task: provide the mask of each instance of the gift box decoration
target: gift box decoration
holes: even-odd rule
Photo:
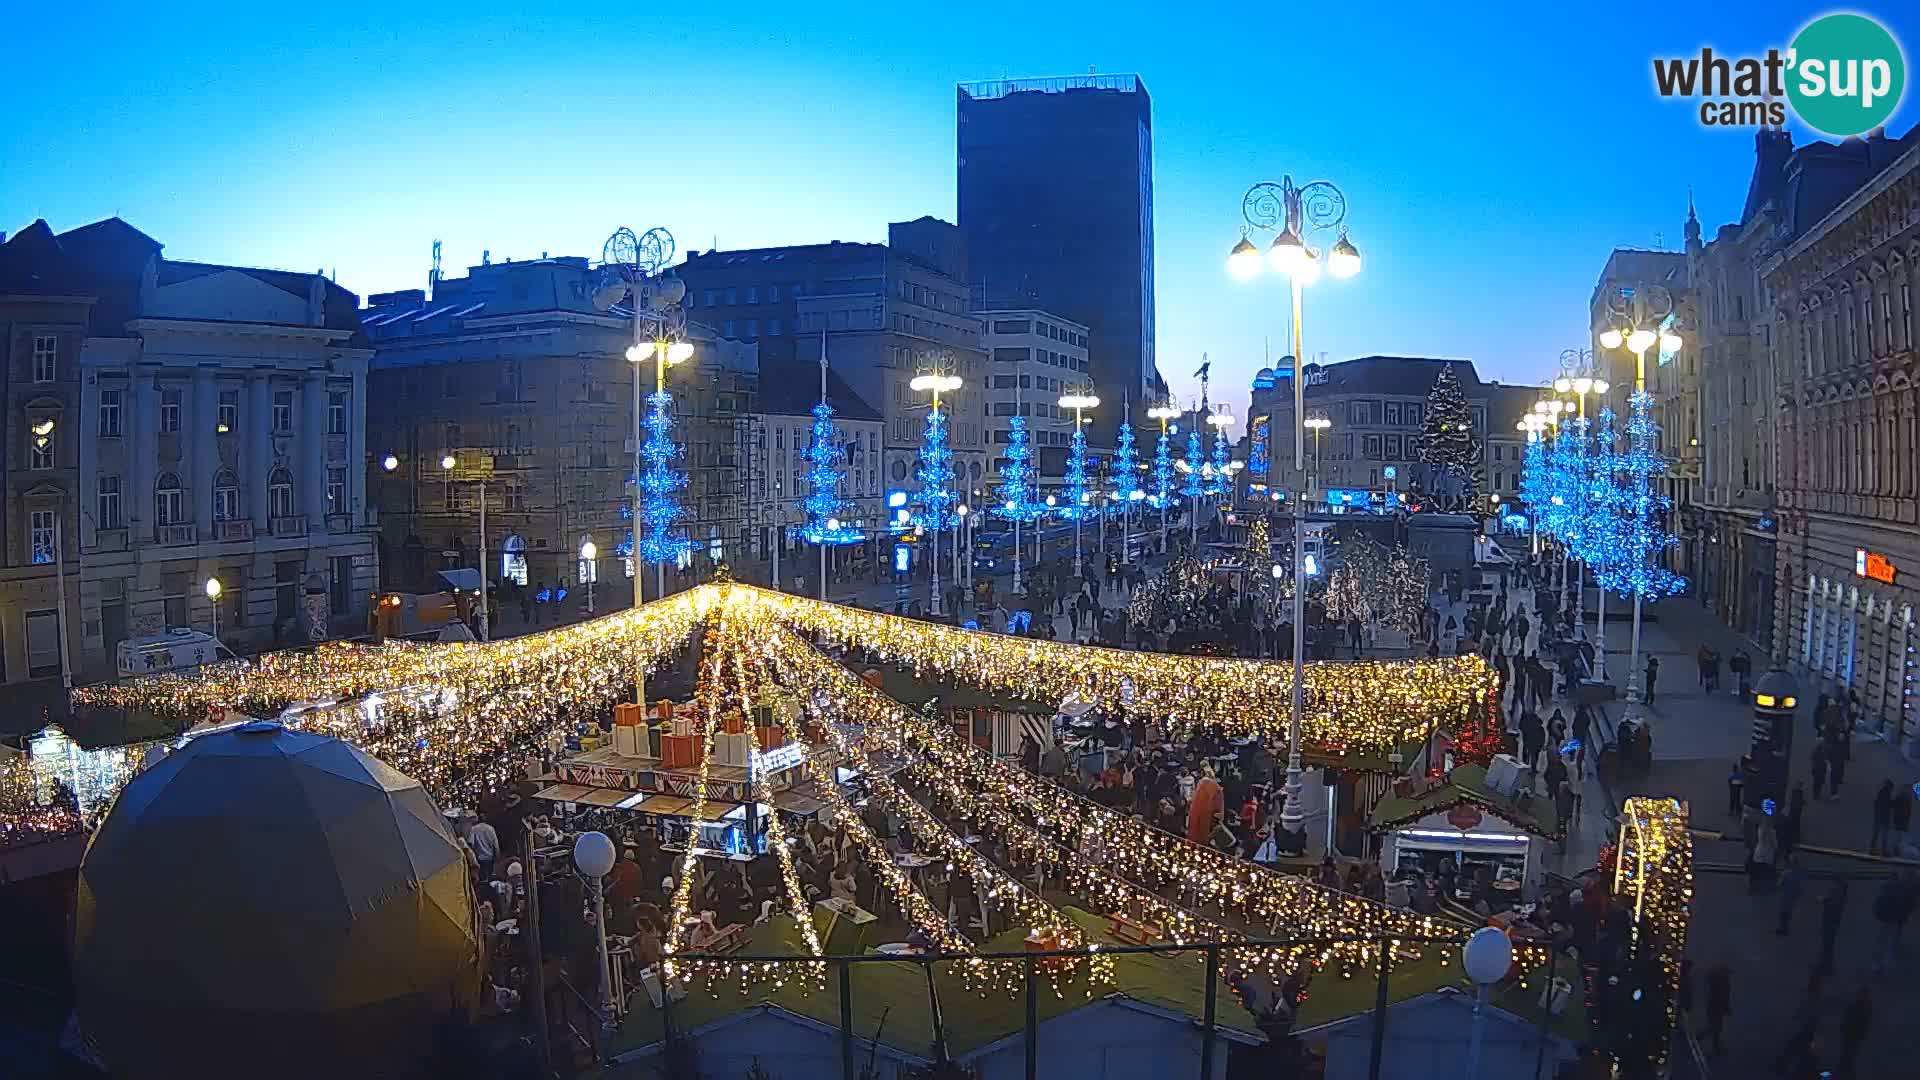
[[[736,710],[730,710],[722,716],[722,733],[729,735],[739,735],[745,733],[745,720],[741,713]]]
[[[614,705],[614,723],[616,727],[627,727],[639,725],[643,723],[642,707],[635,703],[622,702]]]
[[[617,724],[612,733],[613,738],[612,743],[615,753],[625,757],[638,757],[644,746],[645,738],[643,733],[645,729],[632,724]]]
[[[778,725],[758,727],[756,731],[756,736],[763,751],[769,751],[788,742],[784,729]]]
[[[662,738],[670,732],[664,725],[655,723],[646,726],[646,756],[658,758],[662,756]]]
[[[662,765],[667,768],[691,769],[699,766],[700,741],[693,735],[668,734],[662,738]]]

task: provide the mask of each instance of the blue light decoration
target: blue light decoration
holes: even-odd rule
[[[1058,516],[1064,520],[1090,520],[1099,517],[1099,509],[1092,504],[1092,493],[1089,487],[1086,454],[1086,442],[1083,428],[1076,424],[1066,465],[1064,496],[1064,505],[1057,510]]]
[[[1153,488],[1148,501],[1157,509],[1162,509],[1171,504],[1174,492],[1173,477],[1174,468],[1171,453],[1171,436],[1164,430],[1158,438],[1152,469]]]
[[[1629,397],[1628,448],[1617,458],[1617,471],[1622,485],[1618,556],[1606,569],[1601,579],[1604,588],[1649,601],[1679,594],[1686,586],[1686,579],[1659,564],[1659,554],[1678,543],[1678,538],[1665,527],[1661,518],[1671,507],[1671,499],[1653,490],[1650,478],[1665,474],[1670,461],[1656,450],[1660,428],[1651,415],[1652,395],[1641,389]]]
[[[1230,457],[1230,446],[1223,426],[1216,429],[1216,435],[1210,462],[1211,474],[1206,487],[1206,494],[1210,497],[1223,497],[1230,493],[1231,487],[1231,474],[1228,468]]]
[[[1616,478],[1618,456],[1614,411],[1603,407],[1592,427],[1592,433],[1584,460],[1584,482],[1582,486],[1580,508],[1583,514],[1581,533],[1575,545],[1575,555],[1593,569],[1597,580],[1605,582],[1607,566],[1617,559],[1619,551],[1622,492]]]
[[[1000,470],[999,505],[993,512],[1005,520],[1017,522],[1031,522],[1044,515],[1047,507],[1038,499],[1029,434],[1023,417],[1017,415],[1009,419],[1010,427],[1004,462]]]
[[[673,462],[683,451],[672,439],[672,396],[664,391],[657,391],[647,397],[648,410],[644,423],[648,436],[641,453],[646,464],[641,477],[643,523],[639,551],[645,561],[658,564],[677,561],[692,548],[689,540],[671,535],[673,525],[687,515],[674,496],[688,483],[686,475],[674,470]]]
[[[833,423],[833,410],[824,400],[812,408],[813,420],[810,443],[802,455],[808,466],[809,495],[799,503],[806,519],[799,533],[806,542],[831,546],[851,544],[864,540],[865,534],[840,518],[849,508],[838,492],[845,475],[843,442],[837,437]]]
[[[1270,420],[1266,417],[1261,417],[1254,423],[1247,466],[1250,475],[1249,492],[1264,492],[1266,488],[1266,479],[1270,470],[1269,448]]]
[[[1203,474],[1206,464],[1200,435],[1197,430],[1189,432],[1186,456],[1184,461],[1186,478],[1184,485],[1180,490],[1181,495],[1191,499],[1200,497],[1207,493]]]
[[[1539,432],[1532,432],[1523,454],[1522,473],[1519,488],[1519,498],[1528,509],[1537,527],[1544,530],[1544,520],[1550,508],[1547,490],[1548,485],[1545,435]]]
[[[954,476],[944,410],[937,406],[930,410],[920,449],[920,464],[916,474],[920,485],[912,500],[919,509],[914,520],[925,529],[936,530],[947,528],[957,517],[952,511],[958,497],[954,489]]]
[[[1139,467],[1135,436],[1130,422],[1123,422],[1118,433],[1116,448],[1111,470],[1114,482],[1113,489],[1123,511],[1140,498]]]

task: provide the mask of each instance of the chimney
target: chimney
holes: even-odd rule
[[[315,326],[325,326],[324,302],[326,293],[326,278],[317,272],[310,278],[308,296],[308,309],[309,324]]]

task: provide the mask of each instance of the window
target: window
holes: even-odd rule
[[[1370,459],[1378,459],[1382,457],[1382,436],[1375,434],[1363,435],[1363,457]]]
[[[462,425],[455,423],[447,423],[444,428],[444,437],[443,444],[450,450],[464,445],[464,434]],[[589,384],[589,398],[591,398],[591,384]]]
[[[116,475],[104,475],[97,478],[96,491],[96,529],[117,529],[122,527],[120,497],[121,493],[120,478]]]
[[[217,406],[216,434],[226,434],[236,431],[238,427],[239,393],[237,389],[219,391]]]
[[[728,288],[725,292],[725,302],[730,305],[738,304],[738,290],[735,288]]]
[[[1384,459],[1390,461],[1396,461],[1401,459],[1402,451],[1402,438],[1398,435],[1386,435],[1384,439]]]
[[[294,516],[294,503],[292,479],[290,472],[284,467],[277,467],[270,473],[268,484],[270,518],[284,518]]]
[[[1022,334],[1031,332],[1031,322],[1027,320],[995,320],[992,324],[992,332],[996,334]]]
[[[735,320],[729,319],[724,321],[723,328],[723,336],[730,338],[736,336],[736,324]]]
[[[182,391],[176,387],[161,390],[161,400],[158,430],[163,433],[177,433],[180,428],[181,398]]]
[[[1504,472],[1496,471],[1494,474],[1494,483],[1493,485],[1495,490],[1503,490],[1505,487],[1505,476]]]
[[[775,318],[767,321],[767,334],[770,336],[779,336],[783,333],[782,320]]]
[[[759,291],[758,287],[749,286],[746,291],[746,303],[751,304],[757,304],[760,302],[759,297]]]
[[[702,290],[702,298],[701,302],[702,306],[710,307],[715,306],[717,299],[717,295],[716,290],[710,289]]]
[[[759,319],[750,319],[746,321],[746,336],[749,338],[757,337],[759,333]]]
[[[41,471],[53,469],[55,452],[54,436],[56,421],[51,417],[43,416],[31,420],[29,443],[29,465],[31,469]]]
[[[156,523],[161,526],[168,526],[182,523],[184,519],[184,505],[183,494],[177,474],[170,472],[160,474],[156,482]]]
[[[1030,359],[1031,350],[1023,347],[1017,348],[1003,348],[993,349],[993,360],[997,362],[1023,362]]]
[[[275,390],[272,399],[272,431],[279,433],[290,432],[293,428],[293,390]]]
[[[29,514],[29,543],[32,563],[36,565],[50,564],[56,562],[55,541],[55,510],[35,510]]]
[[[121,434],[121,407],[122,391],[118,389],[102,389],[99,396],[98,427],[98,436],[105,438],[118,438]]]
[[[329,514],[344,514],[348,512],[346,490],[346,469],[342,467],[328,467],[326,477],[326,487],[325,492]]]
[[[776,303],[780,301],[781,297],[781,292],[779,284],[768,285],[767,294],[767,302],[772,303]]]
[[[233,521],[241,519],[240,498],[236,475],[229,469],[222,468],[215,476],[213,491],[213,514],[216,521]]]
[[[58,350],[58,338],[54,335],[36,335],[33,340],[32,361],[33,381],[37,383],[49,383],[55,381]]]
[[[335,390],[328,393],[328,434],[343,435],[348,433],[347,420],[348,392],[341,390]]]

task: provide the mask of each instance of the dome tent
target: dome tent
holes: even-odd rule
[[[88,846],[79,877],[74,924],[73,971],[79,1017],[116,1076],[370,1076],[418,1074],[444,1017],[477,999],[478,963],[471,890],[462,852],[420,784],[338,739],[287,730],[277,723],[254,722],[195,738],[128,783]]]

